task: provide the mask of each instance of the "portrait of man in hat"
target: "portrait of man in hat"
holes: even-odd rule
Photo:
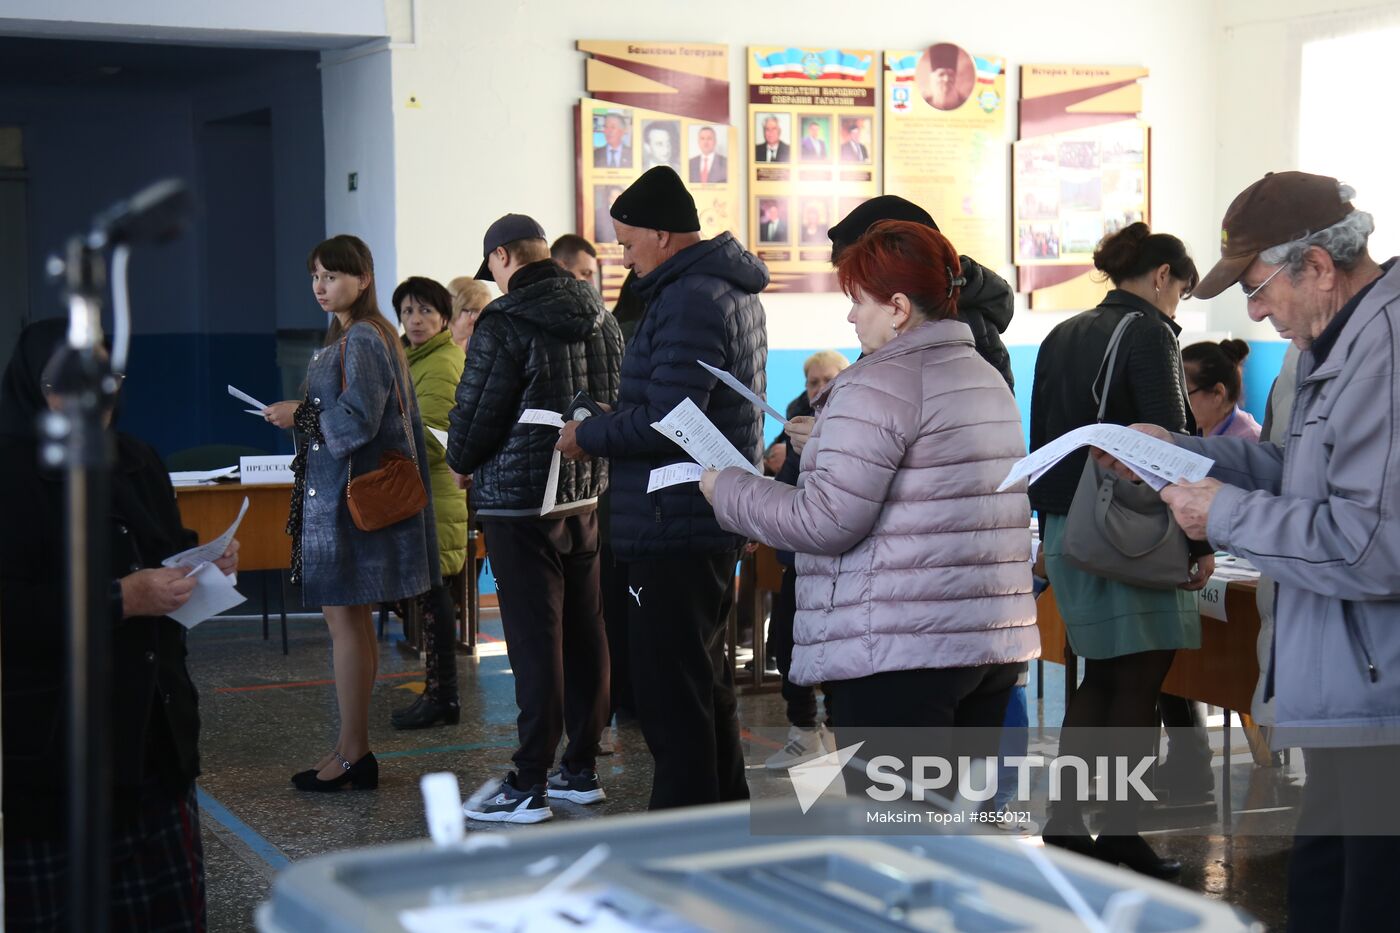
[[[952,111],[962,106],[971,94],[976,80],[974,63],[969,53],[953,43],[939,43],[929,47],[916,64],[915,81],[924,100],[931,106],[940,111]]]

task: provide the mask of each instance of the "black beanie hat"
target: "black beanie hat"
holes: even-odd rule
[[[828,235],[837,251],[855,242],[875,223],[887,220],[909,221],[923,225],[936,231],[940,229],[927,211],[906,199],[892,195],[882,195],[863,202],[838,223],[829,228]]]
[[[610,214],[613,219],[631,226],[677,233],[698,232],[700,228],[696,204],[678,174],[671,167],[662,165],[652,168],[642,175],[620,195],[611,207]]]

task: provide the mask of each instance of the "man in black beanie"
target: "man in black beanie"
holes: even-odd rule
[[[642,731],[656,762],[650,805],[654,809],[747,799],[732,672],[723,648],[741,538],[723,531],[695,484],[682,484],[647,493],[650,470],[690,459],[651,425],[688,397],[736,448],[757,464],[761,451],[763,414],[701,367],[697,359],[729,372],[759,395],[765,393],[766,320],[758,295],[769,283],[768,269],[728,233],[703,241],[695,203],[675,171],[663,166],[647,171],[617,199],[611,211],[625,263],[636,275],[634,289],[646,308],[623,358],[621,390],[616,411],[564,427],[558,447],[570,459],[611,458],[611,542],[618,561],[626,563],[633,694]]]
[[[994,272],[964,254],[961,258],[961,274],[966,280],[957,302],[957,318],[970,327],[978,353],[1002,374],[1009,387],[1015,389],[1009,354],[1000,336],[1010,324],[1014,311],[1013,293],[1008,283]],[[842,252],[857,240],[876,222],[887,220],[910,221],[938,230],[938,226],[927,211],[906,199],[892,195],[883,195],[864,202],[828,231],[832,246],[832,264],[836,265]]]

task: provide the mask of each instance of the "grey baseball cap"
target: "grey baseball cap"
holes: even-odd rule
[[[542,225],[527,215],[511,213],[503,216],[491,224],[485,233],[483,245],[483,259],[475,278],[479,280],[494,281],[488,266],[488,257],[497,249],[517,240],[530,239],[545,239],[546,235]]]

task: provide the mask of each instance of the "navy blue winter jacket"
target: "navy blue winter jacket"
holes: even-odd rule
[[[620,561],[720,552],[741,547],[742,537],[723,531],[695,484],[679,484],[649,494],[646,490],[651,469],[690,460],[679,447],[651,427],[688,396],[741,452],[757,463],[761,454],[763,414],[697,364],[697,359],[728,371],[762,397],[766,387],[766,319],[758,294],[769,284],[768,268],[727,233],[686,248],[634,283],[647,309],[624,353],[618,409],[607,416],[590,418],[578,427],[577,443],[592,456],[611,458],[611,546]]]

